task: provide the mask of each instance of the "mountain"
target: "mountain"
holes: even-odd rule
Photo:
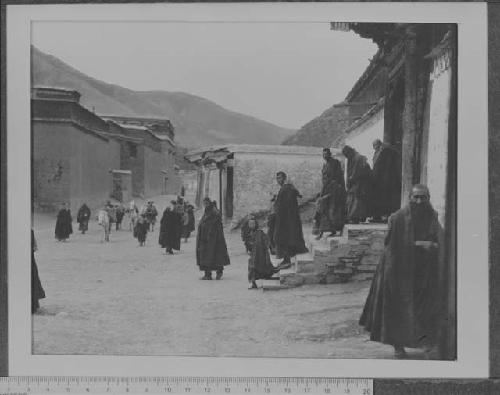
[[[86,75],[53,56],[45,53],[31,46],[32,86],[44,86],[74,89],[81,93],[81,105],[101,115],[112,115],[165,118],[170,120],[174,126],[178,144],[188,148],[197,148],[208,145],[231,143],[272,145],[280,143],[295,132],[253,117],[228,110],[215,103],[201,97],[181,92],[155,91],[135,91],[100,81]]]
[[[317,117],[307,123],[303,126],[293,135],[287,138],[283,142],[284,145],[302,145],[307,146],[330,147],[335,140],[342,135],[343,130],[352,122],[348,109],[341,104],[332,106]]]

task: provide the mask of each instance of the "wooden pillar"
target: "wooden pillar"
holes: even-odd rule
[[[417,129],[417,80],[418,72],[416,50],[416,33],[414,27],[409,27],[406,32],[404,73],[405,85],[403,123],[402,154],[402,206],[406,205],[409,201],[409,197],[414,181],[414,174],[416,162],[415,154]]]

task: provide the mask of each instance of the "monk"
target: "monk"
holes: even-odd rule
[[[248,246],[250,253],[248,264],[248,273],[249,289],[256,289],[257,287],[256,280],[263,279],[267,279],[271,278],[273,274],[278,272],[280,270],[273,266],[270,259],[269,246],[269,240],[266,234],[259,227],[257,220],[253,218],[248,220]]]
[[[354,148],[347,145],[343,148],[342,152],[347,159],[347,178],[346,182],[347,196],[347,220],[351,223],[355,223],[364,222],[369,215],[369,204],[371,189],[371,170],[366,158],[358,153]]]
[[[59,241],[66,241],[73,232],[72,227],[72,217],[69,208],[67,208],[66,203],[62,203],[59,211],[57,215],[57,218],[55,230],[55,238]]]
[[[31,310],[32,314],[36,313],[40,307],[39,300],[45,298],[45,292],[41,284],[38,270],[35,258],[35,253],[38,249],[33,229],[31,231]]]
[[[205,280],[212,280],[212,271],[216,271],[216,280],[221,280],[223,275],[224,267],[230,264],[230,260],[228,255],[226,242],[224,237],[222,221],[221,217],[213,202],[207,196],[203,201],[205,209],[204,214],[198,225],[196,244],[196,261],[200,271],[204,271],[204,276],[200,279]]]
[[[88,226],[89,220],[91,216],[91,212],[89,208],[86,204],[87,203],[83,203],[79,210],[77,214],[77,221],[79,224],[79,229],[83,235],[88,230]]]
[[[275,221],[274,228],[274,240],[277,258],[283,259],[279,266],[282,270],[291,267],[291,258],[297,254],[306,253],[308,250],[305,245],[298,203],[298,198],[300,194],[292,184],[286,182],[288,176],[281,171],[276,174],[276,179],[280,189],[276,197],[274,204]]]
[[[370,332],[370,340],[394,346],[395,358],[407,358],[405,347],[423,348],[430,357],[437,343],[439,318],[444,316],[441,296],[443,291],[438,281],[440,277],[439,254],[442,247],[442,231],[437,215],[430,202],[429,190],[425,185],[419,184],[412,188],[410,203],[390,216],[388,223],[388,231],[385,241],[385,249],[380,259],[360,320],[360,325]]]
[[[372,205],[371,214],[373,218],[373,222],[386,222],[389,215],[399,209],[401,197],[401,170],[400,155],[396,149],[387,144],[383,143],[380,139],[375,139],[372,145],[374,149],[372,178],[373,182]]]
[[[334,236],[336,232],[342,230],[345,222],[345,204],[346,198],[344,178],[340,161],[332,157],[330,149],[324,147],[323,156],[325,163],[322,169],[322,189],[318,196],[314,227],[313,233],[317,235],[316,239],[320,240],[324,232],[330,232],[330,236]]]
[[[166,254],[173,254],[173,249],[179,251],[182,232],[182,218],[178,210],[178,205],[176,201],[172,199],[171,203],[172,207],[167,207],[164,211],[160,222],[159,243],[161,247],[166,249]]]

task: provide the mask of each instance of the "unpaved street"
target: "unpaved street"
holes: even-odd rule
[[[200,281],[201,274],[195,263],[195,236],[181,245],[182,251],[168,257],[158,244],[158,225],[148,236],[145,247],[140,247],[128,229],[128,222],[124,220],[124,230],[111,232],[111,243],[100,243],[100,229],[95,221],[91,222],[89,233],[82,236],[77,230],[77,224],[73,222],[74,233],[68,242],[55,242],[53,235],[53,218],[37,216],[35,223],[35,231],[39,246],[36,256],[42,283],[48,297],[41,301],[41,313],[34,316],[34,354],[174,355],[227,356],[252,357],[376,358],[393,358],[391,347],[368,341],[368,337],[357,324],[369,287],[369,282],[363,282],[335,285],[312,285],[277,291],[247,290],[247,257],[238,232],[225,232],[232,263],[226,270],[222,281]],[[167,200],[156,199],[159,211],[163,210]]]

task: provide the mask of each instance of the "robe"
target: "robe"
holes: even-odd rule
[[[345,221],[345,213],[346,193],[344,187],[340,185],[335,180],[331,180],[328,184],[324,185],[320,194],[320,198],[317,204],[317,210],[315,216],[315,223],[314,227],[317,232],[331,232],[340,231],[343,229]]]
[[[91,214],[91,212],[89,208],[86,204],[83,204],[80,208],[77,214],[77,221],[79,224],[79,230],[84,232],[88,230],[88,224]]]
[[[180,250],[180,244],[182,228],[182,217],[178,212],[171,209],[167,208],[163,213],[160,223],[159,243],[162,248],[169,248],[177,250]]]
[[[64,240],[70,237],[68,236],[73,233],[72,226],[72,219],[71,214],[69,209],[61,209],[58,213],[56,222],[55,233],[55,238],[59,240]]]
[[[36,312],[40,306],[39,305],[39,300],[45,298],[46,296],[40,280],[37,266],[34,253],[36,248],[36,242],[33,230],[31,232],[32,247],[31,258],[31,307],[32,313]]]
[[[415,245],[415,241],[431,241],[441,245],[443,233],[437,218],[437,214],[431,209],[427,219],[422,219],[418,228],[412,218],[410,206],[406,206],[389,217],[389,227],[385,242],[385,248],[378,265],[359,323],[370,332],[370,340],[387,344],[415,348],[431,346],[436,343],[438,332],[439,316],[444,317],[439,280],[440,265],[439,252],[437,248],[427,251]]]
[[[149,224],[145,219],[141,218],[136,223],[134,229],[134,237],[136,237],[140,243],[144,243],[146,240],[147,235],[149,227]]]
[[[275,271],[275,269],[271,262],[269,251],[269,241],[266,234],[260,229],[256,229],[252,231],[251,230],[249,235],[251,240],[249,244],[251,253],[248,263],[248,278],[249,282],[261,279],[267,279],[271,277]]]
[[[278,194],[274,203],[275,220],[274,229],[274,241],[276,249],[276,256],[283,259],[285,256],[292,257],[297,254],[309,252],[305,245],[297,198],[300,194],[292,184],[283,184]]]
[[[222,221],[220,215],[213,207],[206,208],[204,214],[198,225],[196,244],[196,261],[198,266],[201,271],[206,271],[219,270],[231,263],[228,255],[226,242],[224,237]]]
[[[365,157],[356,152],[352,157],[348,159],[347,170],[347,216],[348,220],[363,220],[369,216],[369,211],[371,188],[371,170],[367,162]]]
[[[383,144],[380,149],[374,153],[372,177],[373,182],[372,205],[371,214],[376,217],[387,216],[399,209],[401,198],[401,165],[398,152],[393,148]]]
[[[182,237],[186,238],[186,239],[190,237],[191,232],[195,230],[195,219],[194,214],[192,209],[188,209],[184,214],[183,218],[182,233]]]
[[[329,184],[331,180],[334,180],[345,189],[345,185],[344,174],[340,161],[334,158],[330,158],[323,164],[322,171],[322,185],[324,186]]]

